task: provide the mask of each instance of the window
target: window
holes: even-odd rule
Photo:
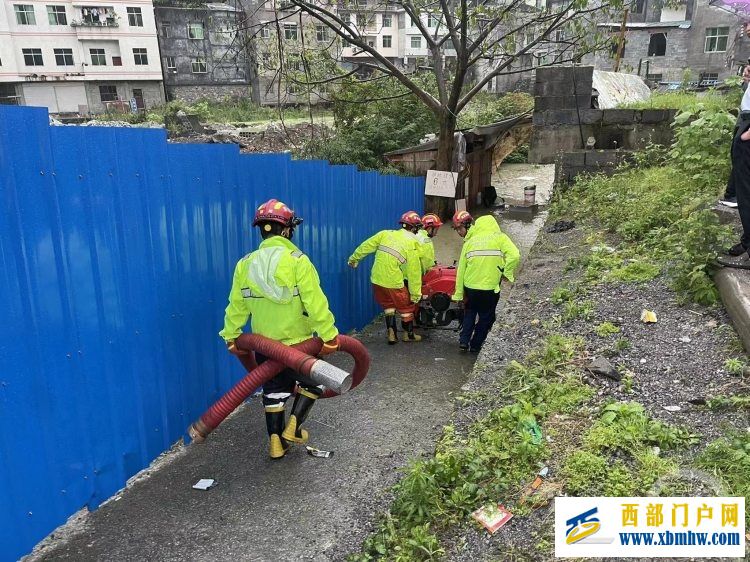
[[[561,29],[557,29],[555,32],[555,42],[559,43],[565,41],[565,31]]]
[[[372,38],[367,38],[367,43],[369,47],[375,47],[375,40]]]
[[[295,55],[296,56],[290,56],[287,60],[287,64],[288,70],[297,72],[301,71],[302,67],[299,57]]]
[[[631,14],[644,14],[645,0],[634,0],[631,2],[630,9]]]
[[[189,23],[187,27],[188,31],[188,38],[195,40],[204,40],[204,30],[203,23]]]
[[[0,83],[0,105],[19,105],[19,96],[17,95],[16,88],[14,84],[4,84]]]
[[[166,21],[161,23],[161,33],[164,38],[169,38],[172,36],[171,27],[171,23]]]
[[[271,32],[269,25],[263,25],[260,29],[260,37],[264,39],[266,39],[270,38]]]
[[[647,56],[665,56],[666,52],[666,33],[655,33],[651,35],[649,43]]]
[[[112,65],[115,66],[122,66],[122,57],[120,56],[113,56],[112,59]]]
[[[297,32],[297,25],[293,24],[286,23],[284,26],[284,36],[286,40],[297,40],[298,37]]]
[[[135,65],[147,65],[148,63],[147,52],[147,48],[133,48],[133,52]]]
[[[351,14],[347,13],[345,13],[341,15],[341,19],[344,24],[349,25],[351,22]]]
[[[57,5],[48,5],[47,8],[49,25],[67,25],[67,20],[65,6]]]
[[[55,58],[57,66],[73,66],[74,64],[72,48],[55,48],[54,51]]]
[[[106,58],[104,49],[95,48],[90,49],[91,63],[92,66],[106,66]]]
[[[165,57],[165,65],[167,69],[168,72],[171,72],[176,73],[177,69],[175,59],[174,57]]]
[[[410,40],[410,42],[411,48],[415,48],[417,49],[421,48],[421,37],[417,36],[412,36]]]
[[[384,27],[388,28],[392,27],[392,16],[390,15],[383,15],[382,18],[382,27]]]
[[[316,25],[316,40],[319,42],[326,42],[329,40],[328,27],[324,25]]]
[[[356,23],[358,28],[362,29],[366,27],[366,16],[363,14],[357,14],[356,17]]]
[[[14,5],[15,12],[16,16],[16,20],[19,25],[36,25],[34,9],[32,5]]]
[[[200,74],[207,73],[207,66],[204,58],[199,57],[192,60],[192,73],[196,74]]]
[[[705,52],[726,52],[729,29],[728,27],[714,27],[706,29]]]
[[[143,27],[143,21],[142,12],[140,7],[127,7],[126,9],[128,17],[128,22],[129,26],[134,27]]]
[[[391,48],[392,46],[392,36],[390,35],[383,35],[382,38],[382,44],[383,48]]]
[[[115,85],[99,85],[100,98],[102,102],[117,101],[118,97],[117,90]]]
[[[26,67],[27,66],[40,66],[44,65],[43,60],[42,52],[41,48],[29,48],[25,49],[21,49],[23,54]]]
[[[428,28],[432,28],[437,26],[438,21],[437,17],[431,14],[428,15],[427,24]]]

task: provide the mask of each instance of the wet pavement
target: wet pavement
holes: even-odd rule
[[[260,399],[254,397],[212,433],[206,443],[179,450],[100,509],[55,532],[56,538],[44,542],[29,560],[129,560],[192,561],[237,559],[254,561],[341,560],[358,549],[373,528],[377,514],[388,507],[388,490],[410,459],[434,452],[434,443],[453,412],[452,400],[470,375],[476,356],[458,353],[456,332],[449,330],[431,330],[423,342],[386,345],[384,327],[378,321],[358,335],[373,355],[369,377],[356,389],[345,396],[319,401],[305,426],[311,431],[311,445],[335,452],[329,459],[311,457],[298,445],[283,459],[272,462],[267,455],[267,438]],[[546,214],[543,210],[529,221],[508,219],[496,208],[502,229],[512,237],[525,257],[535,240]],[[461,240],[447,224],[435,238],[437,261],[450,264],[460,254]],[[193,490],[192,485],[202,478],[214,478],[218,484],[206,491]]]

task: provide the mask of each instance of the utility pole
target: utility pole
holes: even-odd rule
[[[625,33],[627,21],[629,11],[626,7],[623,14],[623,18],[619,34],[617,50],[616,57],[613,70],[618,73],[619,67],[623,52],[624,48],[625,37]]]

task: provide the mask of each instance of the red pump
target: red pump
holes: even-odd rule
[[[285,368],[289,368],[327,387],[322,397],[327,398],[338,395],[359,385],[366,376],[370,366],[370,356],[363,344],[359,340],[343,335],[338,336],[339,350],[348,353],[354,358],[355,364],[351,375],[314,356],[320,352],[323,342],[318,338],[313,338],[292,346],[287,346],[276,341],[256,334],[242,334],[235,340],[235,346],[249,354],[238,357],[249,372],[231,389],[214,404],[197,420],[187,430],[193,442],[202,443],[211,432],[256,389],[275,376]],[[270,359],[258,367],[253,356],[256,351]]]
[[[456,266],[436,265],[425,273],[422,280],[422,299],[418,305],[416,317],[419,325],[425,327],[446,326],[455,320],[462,321],[462,312],[458,303],[452,302],[451,298],[455,291],[456,277]]]

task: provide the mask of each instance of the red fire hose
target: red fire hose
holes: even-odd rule
[[[324,378],[330,370],[341,371],[314,356],[320,352],[323,342],[318,338],[313,338],[292,346],[287,346],[276,341],[256,334],[243,334],[236,339],[235,346],[249,354],[238,357],[248,371],[246,375],[187,429],[192,441],[202,443],[212,431],[256,389],[271,379],[284,369],[289,368],[304,376],[318,375]],[[351,376],[351,388],[358,386],[366,376],[370,366],[370,356],[363,344],[359,341],[348,336],[338,335],[339,350],[348,353],[354,358],[355,363]],[[258,352],[270,359],[258,366],[254,357],[254,352]],[[321,397],[326,398],[339,395],[328,387]],[[347,390],[348,378],[343,390]]]

